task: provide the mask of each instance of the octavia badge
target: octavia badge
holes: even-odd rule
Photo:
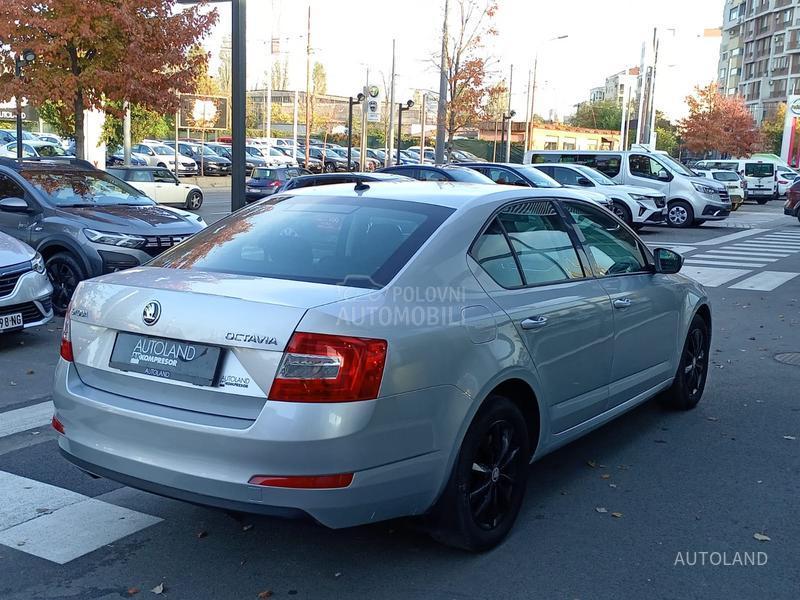
[[[157,301],[154,300],[147,303],[143,309],[142,318],[143,323],[148,326],[152,326],[159,320],[161,313],[161,304]]]

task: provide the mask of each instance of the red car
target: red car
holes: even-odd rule
[[[796,217],[800,220],[800,178],[797,178],[788,190],[787,199],[784,205],[784,214],[791,216]]]

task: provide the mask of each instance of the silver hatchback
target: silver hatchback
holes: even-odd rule
[[[504,539],[520,510],[530,463],[660,393],[669,406],[688,410],[700,400],[706,379],[711,326],[709,301],[701,285],[678,274],[682,257],[664,248],[652,252],[615,216],[566,189],[513,189],[501,186],[424,182],[372,183],[302,189],[248,206],[161,255],[145,266],[84,281],[76,291],[66,320],[54,390],[55,423],[63,455],[86,471],[166,496],[229,509],[287,516],[309,516],[328,527],[344,527],[409,515],[423,515],[436,539],[475,551],[490,548]]]

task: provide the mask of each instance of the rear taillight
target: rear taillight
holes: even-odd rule
[[[248,483],[261,486],[272,487],[302,489],[320,489],[343,488],[347,487],[352,483],[353,477],[353,473],[342,474],[314,476],[252,476]]]
[[[63,425],[58,418],[54,415],[53,416],[51,420],[51,424],[53,428],[54,429],[61,434],[65,434],[65,431]]]
[[[71,342],[71,320],[69,314],[69,308],[66,316],[65,316],[62,333],[60,348],[60,354],[61,358],[69,362],[74,362],[73,350]]]
[[[295,332],[288,344],[269,394],[269,400],[300,402],[344,402],[374,399],[378,395],[386,358],[387,344],[385,340]]]

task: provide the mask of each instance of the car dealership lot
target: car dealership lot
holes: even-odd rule
[[[0,598],[120,598],[136,587],[143,594],[163,582],[168,596],[176,598],[256,598],[260,592],[273,591],[276,597],[474,598],[749,597],[789,598],[800,583],[796,568],[800,527],[791,516],[796,505],[800,408],[795,400],[800,368],[775,362],[774,354],[800,351],[800,277],[751,279],[765,273],[800,273],[794,238],[800,236],[798,222],[780,214],[778,202],[761,207],[745,206],[727,221],[690,230],[650,229],[642,237],[652,247],[669,244],[687,255],[687,265],[707,284],[713,305],[715,327],[709,385],[696,411],[671,414],[653,401],[531,466],[529,485],[520,520],[506,543],[489,554],[471,555],[441,547],[402,521],[331,532],[311,523],[252,517],[236,520],[223,513],[161,498],[83,475],[59,456],[46,405],[60,322],[0,341],[3,365],[11,364],[13,379],[0,381],[0,504],[5,508],[0,526]],[[689,553],[726,553],[729,564],[737,553],[765,552],[768,558],[765,566],[682,565]],[[225,198],[208,197],[202,209],[224,213]],[[755,533],[767,535],[771,541],[756,541]],[[763,259],[751,260],[760,247]],[[86,527],[92,518],[103,526]]]

